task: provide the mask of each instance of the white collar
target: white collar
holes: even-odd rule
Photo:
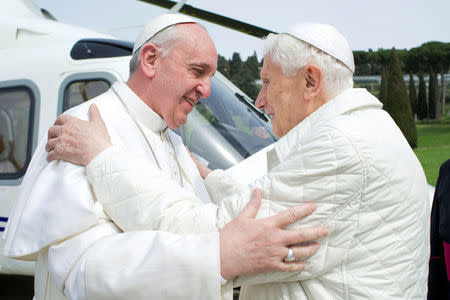
[[[138,96],[123,82],[119,81],[113,84],[112,88],[117,94],[119,96],[126,107],[131,117],[152,131],[152,132],[159,133],[167,128],[167,123],[155,112]]]
[[[357,89],[348,89],[324,104],[293,128],[275,144],[275,150],[278,161],[279,162],[283,161],[299,143],[303,136],[308,133],[320,123],[330,121],[339,116],[354,110],[366,108],[373,108],[382,109],[382,103],[365,89]],[[272,167],[277,162],[271,162]]]

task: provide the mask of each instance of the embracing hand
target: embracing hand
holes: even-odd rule
[[[319,248],[319,244],[313,241],[327,235],[328,231],[326,227],[321,226],[315,227],[307,227],[289,230],[284,227],[314,212],[317,207],[312,203],[307,203],[290,208],[276,215],[261,219],[255,219],[262,202],[260,190],[255,190],[250,201],[241,213],[223,228],[220,234],[221,275],[225,279],[230,279],[239,276],[256,274],[273,271],[299,271],[305,269],[306,263],[302,260],[314,254]],[[291,260],[287,259],[289,254]]]
[[[48,132],[48,139],[46,147],[47,154],[47,161],[60,160],[64,160],[77,165],[87,166],[92,159],[98,154],[110,146],[111,146],[110,138],[104,122],[96,105],[92,104],[89,108],[89,115],[90,121],[85,121],[69,115],[63,114],[58,117],[54,124],[50,128]]]

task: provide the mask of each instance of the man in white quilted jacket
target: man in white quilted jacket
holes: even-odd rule
[[[93,121],[81,124],[87,130],[74,133],[72,139],[87,149],[84,153],[74,151],[60,152],[54,146],[65,142],[54,140],[48,145],[49,159],[64,159],[87,166],[87,174],[98,198],[110,216],[125,231],[143,228],[159,229],[179,233],[190,233],[213,227],[219,230],[246,206],[253,188],[261,189],[264,201],[257,217],[269,216],[300,203],[314,201],[318,207],[315,213],[298,222],[294,226],[326,225],[330,231],[328,237],[319,241],[321,246],[317,253],[307,261],[308,265],[303,271],[288,274],[271,273],[234,279],[234,284],[241,287],[241,298],[248,299],[425,299],[427,294],[429,211],[427,187],[422,167],[399,129],[377,99],[364,89],[353,89],[354,64],[352,51],[344,37],[331,26],[312,23],[296,24],[283,33],[269,36],[265,41],[264,65],[261,71],[262,87],[256,102],[271,118],[274,132],[281,139],[266,153],[268,173],[246,186],[237,182],[224,170],[211,171],[203,166],[199,168],[212,199],[217,205],[212,210],[165,178],[157,168],[143,163],[118,147],[112,146],[101,152],[88,149],[97,141],[89,141],[90,127],[101,122],[99,115],[92,115]],[[70,119],[69,124],[63,124],[68,131],[76,120]],[[108,140],[105,129],[103,135]]]

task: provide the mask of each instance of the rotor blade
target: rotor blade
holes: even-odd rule
[[[190,5],[185,4],[180,10],[179,12],[199,19],[229,28],[234,30],[254,36],[259,38],[263,38],[270,33],[277,33],[251,24],[250,24],[204,10],[193,7]],[[171,9],[176,3],[175,1],[167,0],[139,0],[139,1],[159,6],[164,8]]]
[[[170,10],[171,13],[178,13],[179,11],[186,1],[187,0],[182,0],[180,1],[173,6]]]

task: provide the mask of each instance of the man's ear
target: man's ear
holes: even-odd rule
[[[321,68],[314,64],[309,64],[304,67],[304,73],[306,88],[304,92],[305,99],[309,100],[312,99],[320,93],[322,89],[323,85],[323,73],[321,69]]]
[[[149,43],[151,44],[146,44],[142,47],[140,59],[140,64],[143,74],[151,79],[154,75],[156,71],[156,63],[159,57],[160,53],[158,50],[158,47],[153,44]]]

